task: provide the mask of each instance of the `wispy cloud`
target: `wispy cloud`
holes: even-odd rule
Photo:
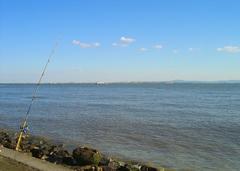
[[[81,44],[79,43],[81,42],[77,40],[73,40],[72,43],[72,44],[77,45]]]
[[[116,47],[119,46],[124,46],[119,43],[114,42],[113,44],[112,42],[112,46]]]
[[[143,47],[139,49],[140,52],[144,52],[148,51],[148,49]]]
[[[100,43],[97,42],[93,43],[85,43],[78,40],[73,40],[72,43],[74,45],[76,45],[80,47],[81,48],[96,48],[100,46]]]
[[[240,46],[225,46],[221,48],[217,48],[217,51],[222,52],[232,53],[236,53],[240,52]]]
[[[153,48],[158,49],[162,49],[164,47],[160,44],[157,44],[153,46]]]
[[[134,38],[126,37],[122,36],[119,40],[118,42],[115,42],[111,45],[116,46],[124,46],[122,47],[127,46],[131,44],[136,41]]]
[[[188,48],[189,53],[190,52],[194,52],[199,50],[199,48],[195,48],[192,47]]]
[[[177,49],[173,49],[173,53],[176,54],[180,53],[179,52],[179,50]]]

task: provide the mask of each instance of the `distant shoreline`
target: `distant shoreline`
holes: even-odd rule
[[[41,84],[94,84],[98,85],[111,84],[239,84],[240,82],[240,80],[228,80],[210,81],[192,81],[178,80],[174,80],[172,81],[129,81],[111,82],[107,82],[101,81],[101,84],[98,83],[100,82],[46,82]],[[23,83],[25,82],[15,82],[17,83],[11,82],[0,82],[0,84],[32,84],[36,84],[38,83],[29,82]]]

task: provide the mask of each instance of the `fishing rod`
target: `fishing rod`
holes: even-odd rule
[[[36,87],[33,93],[30,104],[29,105],[26,113],[23,122],[20,127],[20,132],[17,143],[15,150],[16,148],[16,151],[19,151],[21,142],[22,140],[23,134],[26,133],[27,125],[27,123],[31,109],[35,99],[36,99],[37,92],[39,88],[43,77],[46,71],[47,67],[50,62],[51,59],[55,52],[58,45],[58,43],[57,41],[54,47],[53,47],[46,63],[44,67],[41,75],[36,85]]]

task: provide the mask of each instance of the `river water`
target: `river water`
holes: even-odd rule
[[[124,83],[120,84],[106,84],[102,85],[90,84],[45,84],[41,86],[30,115],[29,122],[30,132],[37,135],[46,136],[56,140],[70,144],[82,144],[94,147],[109,155],[125,159],[137,160],[158,165],[171,167],[179,170],[181,169],[213,171],[236,171],[240,169],[240,84],[236,84],[179,83],[169,84],[163,83]],[[0,84],[0,126],[17,130],[31,100],[31,95],[35,86],[32,84]]]

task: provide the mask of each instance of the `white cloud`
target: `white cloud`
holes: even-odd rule
[[[114,46],[123,46],[121,47],[127,46],[131,44],[136,41],[134,38],[126,37],[122,36],[118,42],[115,42],[111,45]]]
[[[121,43],[125,44],[129,44],[134,42],[135,40],[135,39],[127,37],[121,37],[120,40]]]
[[[155,47],[153,48],[158,49],[162,49],[164,47],[160,44],[157,44],[153,46]]]
[[[93,43],[85,43],[78,40],[73,40],[72,43],[74,45],[76,45],[80,47],[81,48],[95,48],[100,46],[100,43],[97,42]]]
[[[217,51],[222,52],[232,53],[236,53],[240,52],[240,46],[225,46],[221,48],[217,48]]]
[[[148,49],[143,47],[139,49],[139,51],[144,52],[148,51]]]
[[[92,45],[88,43],[84,43],[80,42],[78,45],[82,48],[91,48]]]

